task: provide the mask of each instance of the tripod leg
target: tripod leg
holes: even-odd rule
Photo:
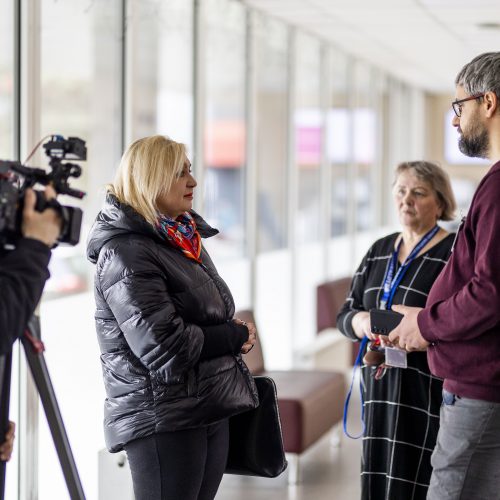
[[[12,353],[11,353],[0,356],[0,442],[4,442],[3,441],[8,429],[8,424],[10,392],[12,357]],[[0,500],[4,500],[5,492],[6,468],[6,462],[0,461]]]
[[[37,350],[35,345],[29,340],[29,335],[39,341],[40,335],[39,322],[37,318],[33,316],[28,325],[28,335],[26,334],[21,337],[21,341],[25,351],[27,360],[42,402],[52,436],[54,444],[56,448],[71,500],[85,500],[83,489],[71,449],[57,401],[42,350]]]

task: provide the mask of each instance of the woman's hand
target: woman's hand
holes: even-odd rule
[[[352,327],[357,337],[360,339],[367,337],[371,340],[375,340],[378,336],[378,335],[371,333],[371,325],[369,312],[365,311],[361,311],[354,315],[352,319]]]
[[[246,326],[248,331],[248,339],[243,345],[240,351],[242,354],[246,354],[252,349],[255,344],[256,340],[256,325],[250,322],[245,322],[237,318],[234,318],[234,322],[241,325]]]
[[[0,460],[5,462],[10,460],[12,453],[14,444],[15,430],[15,425],[13,421],[9,421],[9,425],[8,430],[5,436],[5,440],[0,446]]]

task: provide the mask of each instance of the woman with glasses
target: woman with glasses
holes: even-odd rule
[[[391,309],[391,305],[402,304],[423,307],[430,289],[449,257],[454,237],[438,225],[439,220],[451,220],[456,206],[448,176],[440,167],[430,162],[418,161],[401,163],[396,169],[393,196],[402,231],[387,236],[375,242],[364,257],[354,276],[349,295],[337,319],[337,324],[342,333],[352,340],[360,341],[366,337],[373,347],[381,340],[371,332],[369,309]],[[361,482],[363,500],[425,500],[432,470],[430,461],[439,428],[439,412],[441,403],[442,380],[431,375],[427,362],[426,352],[406,352],[407,368],[385,366],[382,351],[368,351],[362,370],[364,385],[364,424]]]

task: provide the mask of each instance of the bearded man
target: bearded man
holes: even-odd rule
[[[427,500],[500,499],[500,51],[480,54],[463,67],[456,79],[456,99],[452,104],[455,114],[452,123],[459,133],[459,148],[465,155],[490,159],[493,164],[476,189],[468,214],[459,230],[451,257],[431,289],[424,309],[398,306],[392,308],[405,315],[400,324],[389,336],[390,340],[409,350],[427,349],[429,365],[433,374],[444,379],[443,402],[441,409],[441,425],[431,462],[433,469]]]

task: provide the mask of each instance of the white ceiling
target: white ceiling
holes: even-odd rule
[[[500,0],[241,0],[246,4],[282,20],[291,25],[301,27],[355,56],[385,70],[400,79],[432,92],[454,92],[454,78],[463,65],[479,53],[500,50],[500,28],[479,28],[480,23],[500,23]]]

